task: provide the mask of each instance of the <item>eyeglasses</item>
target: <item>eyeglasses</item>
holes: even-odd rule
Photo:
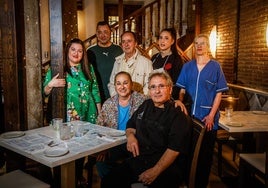
[[[152,85],[148,87],[150,89],[148,90],[152,90],[161,89],[159,90],[167,89],[165,88],[169,86],[167,85],[159,84],[161,85]]]
[[[205,42],[198,42],[200,43],[196,42],[193,44],[196,46],[202,46],[208,44]]]

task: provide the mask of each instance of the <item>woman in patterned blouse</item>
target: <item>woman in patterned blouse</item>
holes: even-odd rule
[[[88,62],[87,57],[83,43],[80,39],[75,38],[70,41],[67,45],[65,54],[66,58],[65,73],[65,78],[59,78],[59,73],[52,78],[52,73],[50,68],[46,75],[44,83],[44,91],[45,95],[49,95],[54,87],[63,87],[67,86],[65,95],[66,97],[66,107],[67,111],[66,117],[66,121],[70,121],[77,120],[87,121],[92,123],[96,123],[97,115],[101,108],[100,97],[99,90],[93,66]]]
[[[115,75],[114,83],[115,87],[116,95],[106,100],[103,105],[100,113],[97,120],[97,124],[108,127],[116,129],[125,131],[127,122],[132,115],[142,103],[146,98],[143,94],[137,92],[132,90],[133,83],[132,82],[131,76],[129,73],[122,71]],[[104,176],[116,165],[118,160],[123,158],[128,157],[129,154],[126,149],[126,145],[125,144],[118,146],[111,149],[107,152],[102,152],[96,157],[97,162],[96,164],[99,176],[102,178]]]
[[[67,44],[65,54],[66,64],[64,68],[65,72],[65,78],[59,78],[59,73],[52,77],[51,69],[49,69],[46,75],[44,83],[44,94],[49,95],[53,88],[62,87],[66,88],[65,96],[67,113],[66,111],[66,120],[67,122],[75,120],[87,121],[92,123],[96,123],[97,116],[101,109],[101,100],[98,86],[94,70],[92,65],[88,62],[87,55],[83,43],[80,39],[74,38]],[[87,180],[82,176],[83,170],[84,158],[76,160],[76,176],[78,180],[78,185],[85,184]]]

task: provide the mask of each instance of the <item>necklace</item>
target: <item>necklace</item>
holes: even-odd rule
[[[169,58],[169,56],[172,54],[169,54],[166,59],[162,67],[160,68],[164,68]],[[153,61],[152,64],[154,64],[157,59],[160,55],[160,53],[158,53],[156,57]]]

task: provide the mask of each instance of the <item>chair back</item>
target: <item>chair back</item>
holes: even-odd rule
[[[196,171],[198,163],[198,159],[202,142],[203,142],[203,140],[206,129],[202,122],[199,121],[195,119],[192,119],[192,138],[191,142],[190,159],[191,159],[190,162],[188,181],[188,188],[195,188]]]

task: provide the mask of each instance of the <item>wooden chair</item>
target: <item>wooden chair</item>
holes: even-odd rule
[[[192,135],[191,152],[191,156],[189,173],[188,182],[185,182],[188,184],[188,188],[195,188],[196,173],[198,162],[198,161],[200,150],[203,140],[206,129],[204,125],[199,121],[195,119],[192,119],[193,130]]]
[[[3,188],[13,188],[17,187],[24,188],[50,188],[50,185],[46,183],[45,183],[38,179],[20,170],[17,170],[10,172],[0,176],[0,187]]]
[[[242,153],[240,154],[239,173],[239,187],[247,187],[254,186],[251,180],[255,180],[258,179],[262,183],[268,188],[268,174],[267,176],[268,168],[268,158],[267,153],[263,152],[265,153]]]
[[[185,183],[186,184],[188,188],[195,188],[196,171],[198,162],[198,159],[202,142],[203,142],[203,138],[205,133],[205,128],[201,122],[195,119],[193,119],[189,117],[189,126],[193,125],[191,126],[193,127],[192,132],[192,138],[190,152],[190,157],[188,169],[189,169],[187,173],[188,174],[186,179],[187,179]],[[132,184],[131,188],[147,188],[141,183],[134,183],[136,184]]]

